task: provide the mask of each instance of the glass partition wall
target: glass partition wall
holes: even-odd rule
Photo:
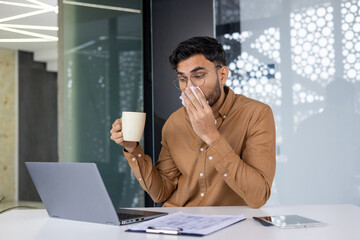
[[[227,84],[236,92],[269,104],[273,108],[277,131],[277,171],[269,204],[304,204],[349,203],[360,205],[360,39],[360,0],[315,0],[311,1],[295,0],[290,1],[282,0],[215,0],[216,36],[222,43],[226,51],[231,74]]]
[[[287,204],[348,203],[360,205],[360,17],[360,0],[315,0],[311,1],[291,0],[214,0],[216,38],[224,45],[231,74],[227,83],[234,91],[269,104],[273,109],[277,131],[277,169],[269,205]],[[116,208],[123,206],[129,207],[144,206],[144,192],[133,176],[119,146],[110,141],[111,123],[125,110],[144,111],[143,14],[142,0],[64,1],[63,6],[63,46],[61,50],[63,55],[62,88],[64,92],[62,138],[63,152],[62,160],[72,162],[96,162]]]
[[[63,1],[63,33],[63,89],[64,93],[63,106],[63,160],[70,162],[95,162],[98,167],[115,207],[135,207],[144,206],[144,192],[131,172],[127,162],[122,153],[122,149],[110,140],[110,130],[114,120],[121,117],[121,111],[143,111],[143,67],[142,0],[100,1],[90,1]]]

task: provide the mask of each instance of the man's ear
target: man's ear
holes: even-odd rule
[[[229,72],[229,68],[227,66],[223,66],[219,69],[220,85],[225,85],[227,78],[228,80]]]

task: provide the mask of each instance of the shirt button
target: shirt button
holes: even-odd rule
[[[225,177],[229,176],[225,173],[224,176]]]
[[[139,180],[140,181],[143,179],[140,177]]]
[[[217,120],[215,118],[215,126],[217,124]]]
[[[209,156],[208,159],[211,160],[214,158],[211,156]]]
[[[224,115],[223,117],[225,120],[226,116],[226,115]]]
[[[133,161],[137,160],[133,157],[132,160]]]
[[[202,196],[200,197],[204,197],[204,193],[199,194]]]
[[[200,173],[201,178],[204,174],[202,173]]]
[[[138,157],[141,157],[141,154],[139,152]]]
[[[200,148],[200,151],[203,152],[205,150],[202,148]]]

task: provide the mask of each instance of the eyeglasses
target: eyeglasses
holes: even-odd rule
[[[193,85],[201,87],[202,86],[205,84],[205,77],[215,70],[215,69],[223,67],[221,65],[217,65],[217,66],[208,72],[206,73],[199,72],[195,73],[190,76],[190,80],[193,84]],[[188,78],[182,76],[178,76],[178,78],[173,81],[174,84],[176,88],[180,90],[184,90],[187,86],[188,82]]]

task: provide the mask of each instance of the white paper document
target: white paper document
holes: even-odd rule
[[[160,230],[159,232],[153,231],[153,233],[165,233],[160,231],[162,230],[177,230],[177,234],[202,235],[207,235],[214,232],[233,224],[246,219],[243,215],[213,215],[191,214],[180,212],[161,217],[148,221],[137,224],[130,227],[129,231],[147,232],[148,229]]]

